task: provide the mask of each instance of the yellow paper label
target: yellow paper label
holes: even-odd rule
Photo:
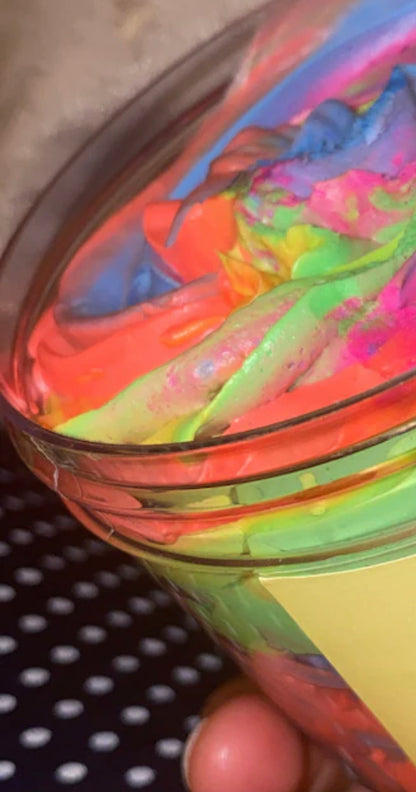
[[[305,576],[281,577],[262,577],[261,582],[287,611],[374,714],[411,759],[416,764],[416,556],[360,569]]]

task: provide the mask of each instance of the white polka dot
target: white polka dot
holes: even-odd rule
[[[156,753],[161,757],[167,759],[177,759],[181,755],[183,748],[183,744],[180,740],[173,738],[159,740],[156,744]]]
[[[108,693],[114,689],[114,683],[111,678],[104,676],[100,676],[98,675],[90,677],[86,680],[84,684],[84,688],[86,692],[95,695],[103,695]]]
[[[131,611],[136,614],[143,615],[148,615],[154,612],[155,608],[155,604],[149,600],[141,597],[133,597],[128,600],[128,604]]]
[[[149,710],[142,706],[129,706],[122,710],[121,715],[121,719],[124,724],[129,725],[142,725],[148,722],[150,718],[150,714]]]
[[[34,749],[42,747],[49,743],[53,733],[48,729],[41,727],[34,727],[27,729],[21,733],[19,740],[21,745],[26,748]]]
[[[80,716],[84,710],[84,706],[81,701],[74,699],[62,699],[64,700],[57,701],[54,707],[53,711],[55,716],[65,720],[74,718]]]
[[[182,628],[177,626],[171,625],[173,626],[167,626],[163,631],[163,636],[168,640],[176,644],[182,644],[186,642],[188,638],[188,633]]]
[[[50,658],[52,662],[58,664],[63,665],[67,665],[77,661],[80,657],[80,651],[76,647],[68,645],[61,645],[53,648],[50,652]]]
[[[136,789],[143,788],[150,785],[156,779],[156,772],[150,767],[143,766],[141,767],[134,767],[128,770],[125,776],[126,783],[132,788]]]
[[[49,681],[50,677],[50,672],[43,668],[39,668],[35,667],[26,669],[19,674],[19,679],[22,684],[27,687],[39,687],[45,684]]]
[[[31,533],[27,530],[15,528],[9,534],[8,538],[15,544],[21,546],[29,545],[33,540]]]
[[[36,614],[28,614],[21,617],[18,621],[18,625],[22,632],[32,634],[41,632],[46,629],[47,625],[47,620],[43,616]]]
[[[8,602],[14,599],[16,595],[16,593],[14,589],[9,585],[5,584],[1,584],[0,587],[0,602]]]
[[[172,600],[170,596],[165,592],[161,590],[153,590],[148,593],[154,603],[161,607],[167,607],[172,604]]]
[[[95,578],[97,582],[105,588],[112,589],[116,588],[120,585],[120,581],[117,575],[111,572],[103,570],[96,574]]]
[[[47,602],[47,608],[49,612],[54,614],[61,615],[67,615],[73,612],[74,608],[74,605],[72,601],[66,598],[60,597],[51,597]]]
[[[80,640],[87,644],[98,644],[104,641],[107,637],[107,632],[102,627],[94,625],[86,625],[80,629],[78,633],[78,636]]]
[[[104,731],[102,732],[98,732],[92,735],[89,739],[88,744],[91,750],[98,752],[109,752],[115,750],[118,746],[120,742],[119,737],[114,732],[108,731]]]
[[[17,642],[13,637],[4,635],[0,635],[0,655],[6,655],[11,653],[16,650],[17,646],[18,646]]]
[[[121,673],[132,673],[138,670],[140,666],[139,660],[135,656],[125,655],[121,655],[113,659],[112,664],[115,670]]]
[[[8,469],[0,468],[0,482],[3,483],[10,483],[16,480],[17,476],[9,470]]]
[[[73,530],[77,524],[74,518],[67,514],[64,514],[55,516],[55,523],[58,528],[65,531]]]
[[[185,719],[184,724],[185,729],[189,732],[193,731],[200,723],[201,721],[201,717],[197,715],[192,715],[190,716],[189,716]]]
[[[163,641],[153,638],[143,638],[139,644],[139,648],[142,653],[147,656],[156,657],[164,655],[167,652],[166,645]]]
[[[84,545],[90,553],[98,555],[103,555],[107,551],[107,547],[103,542],[93,538],[84,539]]]
[[[109,612],[106,617],[106,620],[109,626],[119,628],[125,628],[130,627],[133,622],[132,617],[127,613],[118,610],[114,610]]]
[[[73,546],[69,546],[65,548],[64,547],[63,552],[64,556],[70,561],[77,562],[83,562],[87,560],[88,556],[87,552],[83,549],[79,547]]]
[[[93,582],[82,581],[74,584],[73,588],[73,592],[75,596],[81,599],[93,599],[98,595],[99,591],[97,586]]]
[[[11,551],[10,547],[6,542],[2,541],[0,543],[0,557],[5,557],[9,555]]]
[[[51,538],[56,535],[56,531],[54,527],[51,523],[45,521],[39,520],[34,523],[33,526],[35,532],[38,535],[45,538]]]
[[[24,509],[25,505],[23,499],[13,495],[8,495],[3,498],[3,504],[8,510],[13,511],[20,511]]]
[[[84,764],[77,762],[69,762],[62,765],[55,770],[55,777],[57,781],[63,784],[75,784],[81,782],[87,776],[88,770]]]
[[[17,583],[21,585],[34,586],[40,584],[43,579],[43,575],[41,571],[35,568],[27,567],[23,567],[16,570],[14,574],[14,577]]]
[[[209,653],[203,653],[198,656],[196,661],[199,668],[205,671],[211,671],[215,672],[220,671],[223,665],[223,662],[221,658],[213,654]]]
[[[15,696],[8,694],[0,694],[0,714],[6,714],[13,711],[17,705],[17,700]]]
[[[183,622],[185,629],[194,631],[198,631],[200,629],[198,624],[196,620],[189,614],[185,614],[183,618]]]
[[[41,506],[45,502],[45,498],[40,495],[39,493],[29,490],[24,492],[24,500],[26,505],[32,506]]]
[[[170,702],[174,700],[176,695],[175,691],[170,687],[166,685],[154,685],[149,687],[147,691],[147,697],[152,703],[159,704]]]
[[[13,777],[16,771],[16,767],[14,763],[10,761],[4,760],[0,760],[0,781],[5,781]]]
[[[174,669],[172,675],[173,679],[180,684],[187,686],[196,684],[199,680],[200,676],[199,672],[195,669],[191,667],[182,666]]]
[[[41,559],[41,563],[44,568],[53,571],[59,571],[65,568],[66,564],[65,560],[60,556],[50,554],[46,554]]]
[[[138,567],[126,564],[123,564],[118,566],[117,570],[120,575],[127,581],[136,580],[140,577],[141,571]]]

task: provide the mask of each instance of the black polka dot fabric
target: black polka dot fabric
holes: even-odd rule
[[[232,673],[232,668],[188,616],[129,558],[88,534],[68,515],[55,495],[47,490],[19,463],[5,435],[0,432],[0,664],[0,792],[63,792],[66,788],[79,792],[120,792],[140,789],[152,792],[182,792],[180,758],[187,735],[198,722],[198,714],[206,696]]]

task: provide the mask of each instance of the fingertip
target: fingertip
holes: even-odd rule
[[[182,775],[185,786],[189,789],[191,788],[190,783],[190,768],[191,756],[193,755],[194,749],[198,742],[203,728],[207,718],[203,718],[195,728],[193,729],[186,742],[182,757]]]
[[[247,693],[226,701],[198,726],[197,732],[192,734],[185,751],[184,760],[184,774],[187,785],[194,792],[246,792],[254,789],[258,792],[294,792],[299,786],[304,773],[304,742],[298,733],[270,703],[257,694]]]

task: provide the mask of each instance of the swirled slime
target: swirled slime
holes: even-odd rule
[[[258,96],[166,192],[156,186],[145,206],[134,201],[113,217],[79,250],[63,275],[54,298],[37,323],[30,339],[32,416],[46,427],[68,437],[111,444],[152,445],[193,441],[207,442],[294,419],[372,390],[416,367],[416,7],[414,2],[368,1],[357,4],[334,28],[324,43],[287,77]],[[352,759],[368,781],[385,790],[416,790],[416,770],[354,693],[279,605],[267,597],[253,576],[227,578],[214,572],[186,572],[169,570],[169,585],[210,628],[290,715],[324,742],[342,746],[344,757]],[[215,557],[225,550],[256,559],[303,541],[311,516],[307,503],[295,511],[287,508],[277,527],[272,513],[215,526],[205,534],[192,524],[168,537],[156,529],[152,541],[173,542],[182,554],[202,547]],[[350,533],[357,517],[375,530],[387,525],[389,509],[400,510],[414,478],[398,478],[389,493],[374,479],[359,492],[333,496],[321,511],[315,510],[316,530],[309,542],[318,545],[328,526],[336,522],[339,538]],[[366,432],[381,430],[379,415],[367,413]]]

